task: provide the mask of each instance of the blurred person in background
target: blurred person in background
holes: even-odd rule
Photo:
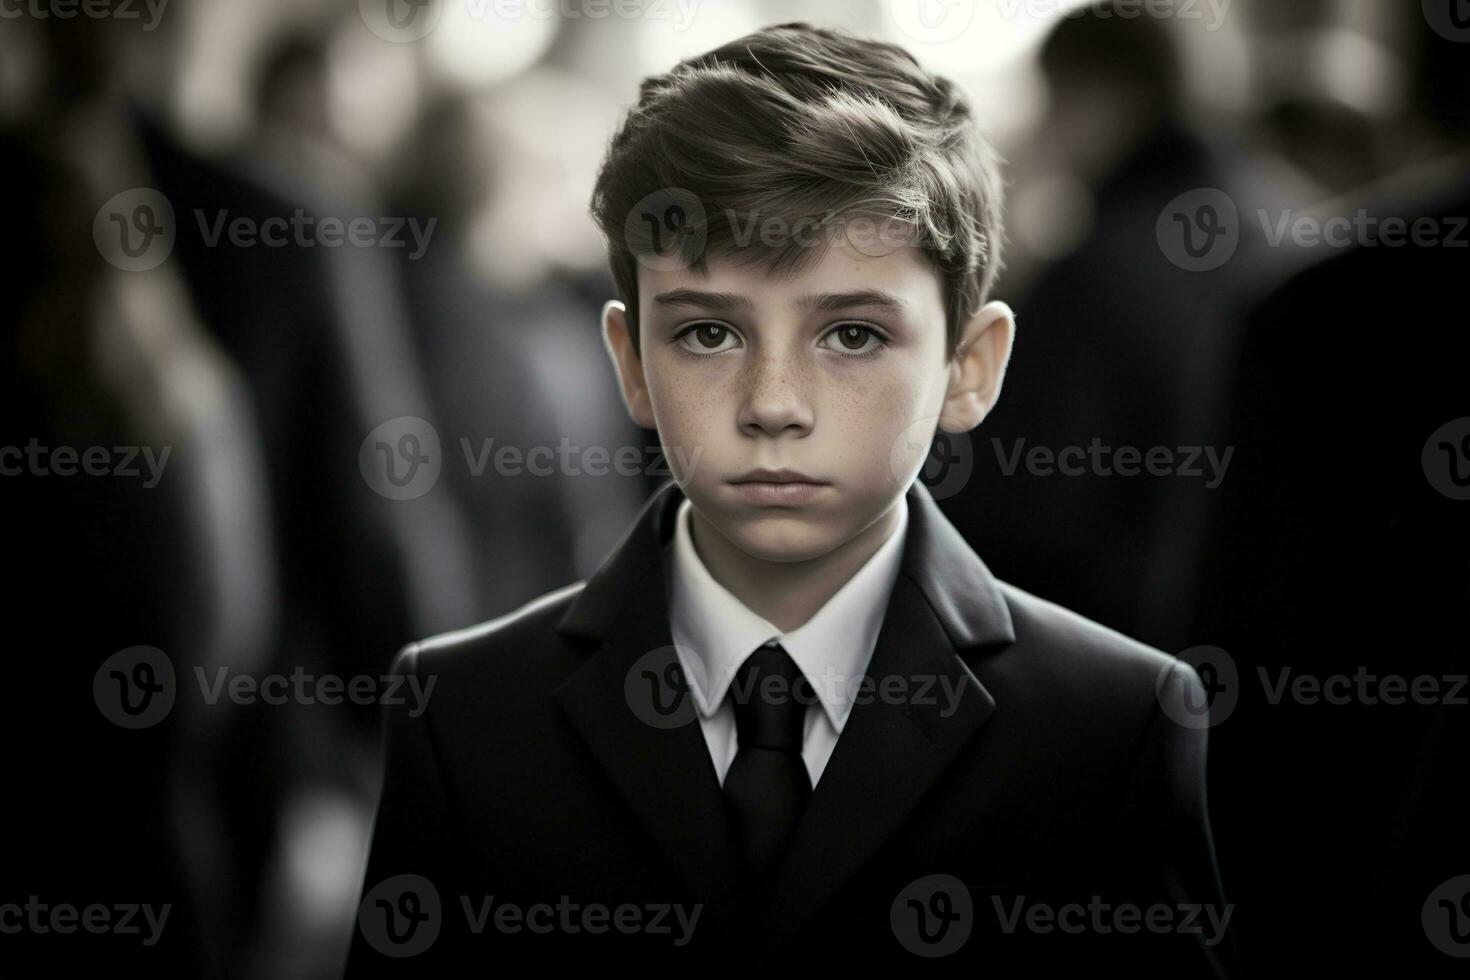
[[[153,179],[135,124],[128,84],[164,84],[175,36],[164,23],[151,33],[112,19],[5,21],[9,44],[20,38],[38,81],[0,138],[5,171],[15,189],[5,243],[3,437],[9,542],[19,573],[10,586],[16,669],[0,735],[9,750],[5,872],[0,877],[0,905],[7,906],[3,971],[120,969],[159,975],[224,976],[239,924],[230,919],[232,807],[240,773],[221,764],[241,712],[226,701],[210,708],[183,696],[164,722],[134,729],[116,710],[114,681],[171,671],[180,685],[192,685],[194,668],[257,670],[268,660],[277,597],[261,449],[244,380],[207,328],[175,265],[147,266],[148,250],[166,233],[157,200],[128,191]],[[100,933],[47,916],[62,907],[103,909],[116,930]],[[9,909],[33,905],[27,928],[16,929]],[[142,645],[154,649],[140,663],[125,652]]]
[[[1405,63],[1378,35],[1376,18],[1348,15],[1368,5],[1337,0],[1302,0],[1286,4],[1264,0],[1241,3],[1239,13],[1247,35],[1254,113],[1251,150],[1259,167],[1270,170],[1301,207],[1349,190],[1391,170],[1394,152],[1393,122],[1405,114],[1409,94]]]
[[[467,549],[457,501],[442,493],[395,501],[379,494],[360,465],[359,448],[379,426],[409,416],[431,424],[434,414],[414,358],[393,260],[381,248],[327,245],[308,236],[238,243],[220,229],[240,221],[258,230],[281,220],[384,217],[370,173],[310,121],[325,122],[311,45],[303,44],[286,57],[264,59],[255,128],[205,154],[156,112],[140,118],[155,185],[172,202],[178,226],[171,262],[189,283],[210,332],[238,367],[251,392],[250,406],[261,438],[281,608],[263,674],[348,678],[379,676],[394,637],[425,622],[458,623],[471,607]],[[350,915],[356,853],[366,832],[377,746],[375,706],[346,700],[335,707],[288,697],[287,703],[244,710],[220,763],[232,776],[231,888],[220,894],[245,971],[277,976],[317,975],[334,954],[325,938]],[[199,7],[199,17],[225,16],[219,7]]]
[[[584,324],[597,315],[596,291],[603,274],[545,254],[545,241],[572,235],[571,229],[543,226],[556,219],[545,194],[565,191],[561,183],[539,188],[530,178],[548,166],[517,147],[506,133],[508,110],[531,103],[550,111],[558,95],[574,100],[581,95],[559,72],[539,68],[491,93],[473,94],[451,89],[438,93],[399,146],[391,181],[395,211],[437,222],[435,249],[402,265],[416,340],[443,425],[442,439],[457,460],[445,477],[462,497],[474,556],[477,617],[497,616],[574,577],[588,574],[637,506],[640,483],[598,461],[597,452],[611,459],[622,446],[640,449],[639,467],[652,464],[637,430],[604,407],[617,397],[606,375],[601,342]],[[596,127],[583,127],[590,153],[599,140]]]
[[[1025,455],[1038,447],[1060,454],[1069,447],[1165,448],[1182,461],[1180,447],[1210,446],[1218,378],[1215,358],[1235,277],[1226,272],[1195,272],[1180,267],[1160,246],[1158,218],[1171,200],[1200,188],[1235,188],[1243,165],[1195,132],[1189,121],[1177,31],[1189,28],[1165,18],[1125,16],[1104,3],[1061,20],[1039,53],[1049,101],[1031,141],[1014,155],[1016,227],[1012,234],[1022,252],[1017,277],[1007,279],[1018,313],[1018,356],[1008,375],[1008,395],[970,448],[976,472],[969,494],[953,499],[957,525],[975,540],[999,574],[1163,648],[1177,648],[1187,628],[1197,535],[1212,479],[1203,456],[1195,461],[1201,476],[1122,476],[1112,471],[1111,455],[1077,475],[1028,470]]]
[[[1261,967],[1392,968],[1425,977],[1458,975],[1464,968],[1434,938],[1463,935],[1470,921],[1452,901],[1435,902],[1435,889],[1470,868],[1457,802],[1468,777],[1463,677],[1470,671],[1470,528],[1462,490],[1470,464],[1470,395],[1463,376],[1470,352],[1463,324],[1463,280],[1470,237],[1470,30],[1454,30],[1451,4],[1401,5],[1384,38],[1411,68],[1408,116],[1394,122],[1396,168],[1389,175],[1298,213],[1297,218],[1339,223],[1332,235],[1257,244],[1245,261],[1272,274],[1246,302],[1231,349],[1227,440],[1240,448],[1230,480],[1213,501],[1194,636],[1231,654],[1235,673],[1219,675],[1222,690],[1240,685],[1230,724],[1213,743],[1222,861],[1237,869],[1243,958]],[[1324,685],[1316,696],[1296,697],[1282,684]],[[1400,696],[1379,681],[1399,677]]]

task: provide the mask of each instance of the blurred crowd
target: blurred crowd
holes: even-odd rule
[[[979,19],[950,39],[907,35],[891,1],[705,0],[622,18],[575,2],[514,7],[448,2],[427,37],[402,37],[368,0],[174,0],[131,17],[59,17],[34,4],[0,18],[0,162],[8,178],[0,446],[42,448],[51,469],[2,476],[13,577],[7,619],[19,624],[6,674],[7,852],[0,899],[172,903],[172,941],[125,952],[168,976],[306,978],[336,976],[352,926],[378,777],[377,705],[205,703],[195,678],[380,675],[405,642],[502,615],[595,569],[661,477],[656,436],[626,419],[597,327],[612,282],[586,205],[604,144],[642,77],[763,24],[802,19],[892,39],[966,85],[1007,161],[1009,259],[996,293],[1018,312],[1016,349],[997,411],[970,439],[945,443],[926,472],[944,509],[998,576],[1176,654],[1205,644],[1231,651],[1240,669],[1237,716],[1212,734],[1211,798],[1222,871],[1246,957],[1316,929],[1416,938],[1422,895],[1470,859],[1445,813],[1463,779],[1464,710],[1283,712],[1247,691],[1257,670],[1357,667],[1439,675],[1467,667],[1470,561],[1463,506],[1425,479],[1424,442],[1442,425],[1468,415],[1462,278],[1470,201],[1470,28],[1409,3],[1253,0],[1187,6],[1221,16],[1122,16],[1126,3]],[[129,731],[101,714],[89,692],[106,656],[141,644],[165,652],[183,690],[167,724]],[[1197,455],[1202,473],[1125,479],[1095,467],[1075,477],[1021,463],[1030,449],[1094,445]],[[1291,230],[1362,212],[1440,227],[1440,242],[1314,244]],[[376,453],[434,460],[431,485],[371,478]],[[107,478],[67,477],[57,447],[102,447],[116,466]],[[379,247],[323,247],[328,219],[369,219]],[[586,465],[512,470],[505,449],[568,448]],[[115,937],[78,935],[67,950],[92,964],[118,961]],[[316,230],[251,248],[230,229],[271,225]],[[637,467],[594,464],[629,446]],[[1353,901],[1311,907],[1303,888]],[[150,484],[145,449],[164,469]],[[132,446],[141,477],[120,466]]]

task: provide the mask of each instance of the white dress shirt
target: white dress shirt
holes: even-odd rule
[[[721,786],[738,749],[734,705],[725,695],[742,662],[760,646],[780,643],[807,677],[824,710],[807,709],[802,754],[814,788],[843,729],[876,642],[898,572],[908,520],[907,500],[900,496],[898,525],[866,563],[803,625],[786,634],[751,610],[712,577],[695,550],[690,527],[692,504],[686,497],[678,507],[673,539],[664,552],[672,637],[697,708],[701,726]]]

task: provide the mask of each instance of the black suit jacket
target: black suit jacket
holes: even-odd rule
[[[492,622],[411,645],[399,654],[394,671],[434,686],[416,718],[414,705],[386,705],[386,773],[347,975],[434,975],[515,965],[685,964],[718,971],[745,966],[1036,966],[1073,963],[1095,969],[1106,958],[1179,976],[1224,976],[1234,963],[1229,932],[1217,943],[1208,913],[1226,914],[1205,807],[1206,730],[1170,720],[1205,700],[1198,675],[1184,663],[994,579],[918,481],[909,488],[910,521],[898,576],[867,673],[876,683],[855,705],[783,859],[771,897],[751,903],[743,890],[732,822],[690,699],[681,695],[669,627],[662,555],[682,493],[671,479],[656,491],[616,550],[593,576]],[[699,918],[681,930],[672,905],[691,918],[698,903]]]

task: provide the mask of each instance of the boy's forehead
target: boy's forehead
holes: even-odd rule
[[[674,291],[695,291],[747,297],[754,305],[792,305],[809,301],[816,297],[866,293],[891,297],[903,311],[921,315],[943,311],[942,277],[922,250],[914,245],[897,245],[880,248],[858,248],[839,240],[793,263],[779,266],[769,261],[769,255],[753,249],[708,252],[701,267],[694,265],[676,269],[657,269],[640,264],[638,271],[640,302]]]

